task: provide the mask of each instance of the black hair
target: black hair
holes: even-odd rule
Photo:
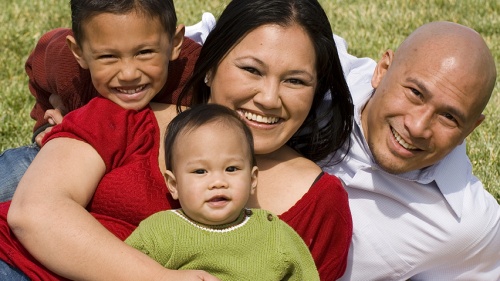
[[[165,140],[165,160],[167,170],[173,170],[173,147],[178,136],[184,132],[198,128],[206,124],[214,122],[218,122],[230,125],[240,129],[244,134],[247,141],[246,142],[251,159],[249,159],[252,166],[256,166],[256,160],[254,156],[254,149],[252,133],[244,122],[236,112],[224,106],[216,104],[200,104],[179,113],[168,125]]]
[[[75,39],[79,46],[84,39],[83,24],[94,16],[104,13],[121,14],[126,14],[132,11],[148,16],[159,19],[163,27],[170,37],[174,36],[177,22],[177,18],[174,5],[172,0],[115,0],[111,1],[107,0],[71,0],[70,3],[71,7],[72,29]]]
[[[190,93],[195,93],[190,102],[194,104],[207,103],[210,96],[210,88],[203,82],[207,73],[215,73],[219,64],[230,50],[237,44],[251,31],[263,25],[272,24],[277,24],[284,27],[296,24],[300,25],[306,32],[311,40],[316,54],[317,85],[310,112],[302,125],[295,134],[287,143],[291,147],[313,161],[321,160],[344,145],[349,143],[349,137],[352,130],[353,111],[353,105],[349,90],[343,73],[330,24],[326,14],[317,0],[232,0],[222,13],[215,27],[208,36],[202,48],[192,76],[181,93],[178,102],[180,109],[180,103],[189,100]],[[329,95],[330,102],[323,101]]]

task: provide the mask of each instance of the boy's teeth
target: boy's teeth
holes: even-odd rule
[[[259,115],[253,113],[247,112],[244,113],[246,119],[262,123],[273,124],[277,122],[278,122],[279,118],[277,117],[270,117]]]
[[[144,86],[140,86],[135,89],[128,90],[119,88],[117,88],[118,91],[122,93],[129,94],[134,94],[144,89]]]
[[[407,149],[412,150],[414,150],[418,148],[416,147],[411,145],[404,141],[398,133],[393,129],[391,129],[392,132],[394,136],[400,145],[401,145]]]

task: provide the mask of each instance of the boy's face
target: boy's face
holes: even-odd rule
[[[146,106],[150,101],[163,87],[167,78],[169,61],[177,58],[183,38],[183,26],[179,27],[172,39],[168,35],[157,18],[153,18],[134,12],[126,14],[119,14],[103,13],[92,17],[83,24],[83,37],[80,48],[71,36],[68,37],[68,43],[76,58],[81,66],[89,69],[92,77],[92,83],[100,94],[124,108],[138,110]]]
[[[230,125],[212,122],[189,131],[181,132],[173,147],[173,172],[168,170],[166,175],[168,187],[174,199],[178,199],[185,213],[192,219],[198,222],[209,225],[219,225],[234,222],[246,204],[257,185],[257,167],[251,165],[251,156],[248,150],[247,141],[241,130]]]

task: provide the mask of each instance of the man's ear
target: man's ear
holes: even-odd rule
[[[258,181],[258,170],[257,166],[253,166],[251,173],[251,189],[250,194],[254,194],[257,187]]]
[[[373,75],[371,82],[373,88],[376,89],[387,72],[393,60],[394,56],[394,52],[391,50],[387,50],[377,64],[375,69]]]
[[[172,45],[172,50],[170,56],[170,60],[175,60],[179,57],[184,39],[185,30],[185,26],[181,24],[177,27],[171,43]]]
[[[177,183],[174,174],[169,170],[168,169],[164,175],[166,179],[167,183],[167,187],[173,198],[173,199],[178,200]]]
[[[66,41],[67,45],[73,54],[75,58],[79,64],[82,68],[87,69],[89,68],[87,63],[83,57],[83,53],[82,50],[76,42],[75,38],[71,35],[69,35],[66,37]]]

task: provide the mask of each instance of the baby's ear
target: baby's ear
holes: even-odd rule
[[[258,170],[257,166],[253,166],[251,174],[251,194],[254,194],[257,187],[258,181]]]
[[[178,200],[177,183],[174,174],[169,170],[168,169],[164,175],[167,183],[167,187],[173,198],[173,199]]]
[[[72,35],[68,35],[66,38],[66,41],[67,45],[73,54],[75,58],[79,64],[82,68],[87,69],[89,68],[87,63],[83,57],[83,52],[79,45],[77,44],[75,39]]]

